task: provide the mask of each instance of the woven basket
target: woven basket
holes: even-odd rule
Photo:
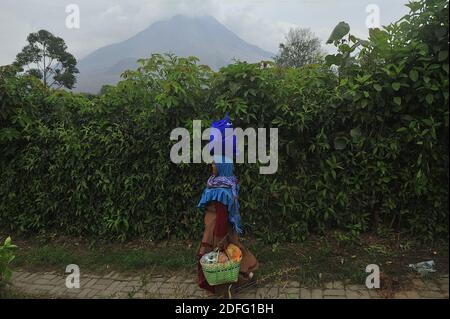
[[[233,283],[237,282],[239,277],[240,265],[242,256],[239,261],[232,261],[230,260],[225,263],[201,263],[202,269],[208,284],[212,286],[229,283]]]

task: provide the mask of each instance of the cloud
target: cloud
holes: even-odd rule
[[[99,18],[102,20],[108,20],[114,19],[121,22],[123,21],[127,21],[128,17],[126,16],[124,11],[121,6],[118,4],[108,8],[103,12],[100,14]]]
[[[367,34],[367,30],[364,26],[366,12],[365,8],[368,3],[378,3],[381,9],[383,25],[394,21],[405,12],[404,5],[408,0],[343,0],[339,1],[323,0],[152,0],[72,0],[68,1],[40,0],[0,0],[0,29],[5,30],[0,33],[1,48],[0,53],[0,65],[12,62],[15,56],[25,44],[27,35],[40,29],[46,29],[65,40],[70,52],[74,54],[77,58],[81,58],[99,47],[125,40],[157,21],[179,14],[190,15],[212,15],[232,31],[245,40],[275,54],[287,31],[293,27],[308,27],[324,41],[336,23],[343,20],[348,21],[356,33],[363,35]],[[65,6],[72,3],[80,7],[80,29],[68,29],[65,25]]]
[[[8,10],[0,10],[0,28],[5,31],[0,32],[0,43],[2,44],[2,48],[0,51],[0,65],[11,63],[15,58],[16,54],[26,45],[26,38],[29,33],[34,31],[34,30],[31,24],[25,21],[20,21],[14,17],[14,15]]]
[[[242,12],[241,14],[230,14],[226,15],[219,20],[222,23],[245,40],[262,48],[270,52],[277,53],[279,44],[283,41],[285,36],[289,29],[299,27],[298,25],[281,21],[276,21],[256,16],[255,14]]]

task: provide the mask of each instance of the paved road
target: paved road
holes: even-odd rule
[[[148,277],[144,276],[128,277],[118,273],[112,273],[102,276],[91,274],[80,275],[80,288],[67,289],[66,284],[66,276],[60,273],[52,272],[40,272],[32,273],[25,271],[15,271],[12,277],[13,288],[30,296],[53,298],[182,298],[215,298],[204,291],[198,288],[195,279],[178,276],[171,277],[155,276]],[[383,290],[369,289],[362,285],[346,284],[340,281],[330,282],[315,288],[303,287],[298,281],[280,282],[276,284],[258,285],[234,294],[231,298],[272,298],[315,299],[349,299],[396,298],[404,299],[437,298],[442,299],[449,298],[449,279],[448,274],[434,279],[423,280],[419,278],[414,278],[401,289],[393,294],[386,295]]]

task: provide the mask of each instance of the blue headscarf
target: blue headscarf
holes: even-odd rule
[[[233,158],[233,155],[238,155],[239,152],[237,146],[237,142],[236,135],[233,133],[234,129],[233,123],[231,122],[228,113],[225,118],[221,120],[215,121],[212,123],[211,128],[214,128],[220,131],[221,136],[218,136],[218,134],[212,130],[210,137],[210,151],[214,152],[213,156],[214,155],[224,155],[229,158]],[[232,154],[227,154],[226,145],[228,143],[232,143]],[[230,129],[227,133],[226,129]]]

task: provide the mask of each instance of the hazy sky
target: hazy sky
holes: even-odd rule
[[[126,39],[147,27],[152,23],[178,14],[195,15],[212,15],[232,31],[245,40],[262,48],[275,53],[286,32],[292,27],[311,28],[322,40],[326,40],[335,25],[341,20],[349,23],[353,34],[363,37],[367,35],[366,19],[368,15],[365,8],[372,3],[378,6],[381,25],[385,25],[398,19],[407,12],[406,4],[408,0],[70,0],[0,0],[0,65],[11,63],[17,54],[26,43],[26,37],[31,32],[46,29],[65,40],[70,52],[78,59],[102,46]],[[66,5],[77,4],[80,11],[80,29],[70,29],[66,27]]]

